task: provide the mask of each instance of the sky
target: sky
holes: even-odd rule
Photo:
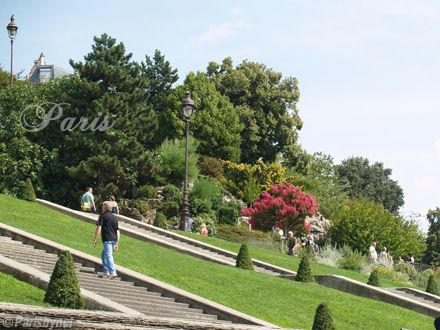
[[[152,56],[157,48],[178,72],[180,85],[190,71],[205,71],[210,61],[219,63],[230,55],[235,66],[246,60],[262,63],[287,77],[292,76],[298,79],[301,96],[298,104],[299,114],[305,125],[299,133],[301,146],[309,153],[322,152],[333,157],[336,165],[348,157],[359,156],[369,159],[371,165],[378,161],[393,170],[391,178],[399,183],[405,194],[405,204],[401,211],[406,216],[417,213],[424,232],[428,230],[427,211],[440,205],[440,133],[438,129],[440,120],[440,1],[384,0],[353,1],[333,0],[276,0],[270,1],[252,0],[234,1],[178,0],[72,1],[12,1],[0,0],[0,20],[4,26],[3,37],[0,37],[0,63],[3,68],[10,72],[10,43],[6,28],[13,13],[19,30],[14,45],[14,73],[24,70],[24,75],[30,72],[34,62],[43,51],[47,63],[71,70],[68,60],[83,61],[85,55],[92,51],[93,37],[106,33],[125,45],[127,52],[131,52],[135,61],[145,61],[145,55]]]

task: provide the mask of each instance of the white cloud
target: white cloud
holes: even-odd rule
[[[248,26],[244,21],[240,20],[239,22],[233,23],[227,22],[219,25],[211,24],[208,31],[197,38],[202,41],[214,42],[223,39],[225,39],[238,34],[244,29]]]
[[[237,7],[235,7],[233,8],[229,10],[228,9],[228,14],[232,16],[238,16],[242,14],[242,12],[241,8]]]

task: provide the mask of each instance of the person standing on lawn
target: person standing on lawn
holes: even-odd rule
[[[101,256],[103,267],[104,276],[107,276],[111,279],[115,278],[117,274],[114,263],[113,252],[118,250],[118,245],[120,237],[120,234],[118,226],[118,221],[114,214],[111,213],[113,205],[111,202],[107,201],[103,203],[102,212],[99,216],[98,220],[96,223],[97,226],[93,243],[93,246],[96,247],[98,237],[100,233],[103,244],[103,250]]]
[[[87,187],[86,191],[81,198],[81,210],[88,212],[94,213],[96,210],[94,199],[94,197],[92,193],[93,191],[91,187]],[[93,209],[92,207],[93,205]]]

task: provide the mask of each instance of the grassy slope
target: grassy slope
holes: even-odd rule
[[[313,284],[307,284],[286,280],[263,274],[211,263],[185,255],[148,243],[138,241],[122,235],[119,252],[115,253],[116,263],[224,305],[283,327],[309,329],[311,328],[315,311],[319,303],[327,300],[339,329],[385,329],[409,328],[414,329],[432,329],[433,319],[420,314],[387,304],[350,295]],[[66,216],[39,205],[0,195],[0,211],[2,215],[2,222],[93,255],[100,258],[101,244],[94,250],[92,243],[95,226]]]
[[[284,255],[278,252],[251,246],[248,246],[252,258],[279,266],[290,270],[297,271],[298,269],[301,258]],[[365,283],[367,283],[370,276],[356,272],[324,265],[313,261],[311,263],[313,274],[331,274],[343,276]],[[182,232],[177,232],[183,235],[223,249],[237,253],[239,251],[241,244],[211,237],[202,236],[197,234]],[[382,279],[382,283],[384,287],[414,287],[407,283],[400,282],[396,282],[383,278]]]
[[[54,307],[49,304],[43,303],[45,291],[37,288],[27,283],[21,281],[9,275],[0,272],[0,301],[4,302],[31,305],[50,307]]]

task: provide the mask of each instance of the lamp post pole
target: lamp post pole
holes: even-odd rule
[[[13,42],[15,39],[18,28],[18,27],[15,23],[14,15],[11,16],[11,21],[7,26],[8,34],[11,40],[11,73],[10,82],[11,88],[13,85]]]
[[[186,92],[186,98],[181,102],[181,107],[183,114],[183,119],[186,123],[186,138],[185,161],[185,172],[184,183],[183,200],[181,204],[182,209],[181,210],[181,217],[180,230],[188,232],[190,229],[188,224],[189,214],[188,205],[189,207],[188,198],[188,142],[189,122],[191,121],[192,117],[195,107],[194,102],[191,100],[189,92]]]

